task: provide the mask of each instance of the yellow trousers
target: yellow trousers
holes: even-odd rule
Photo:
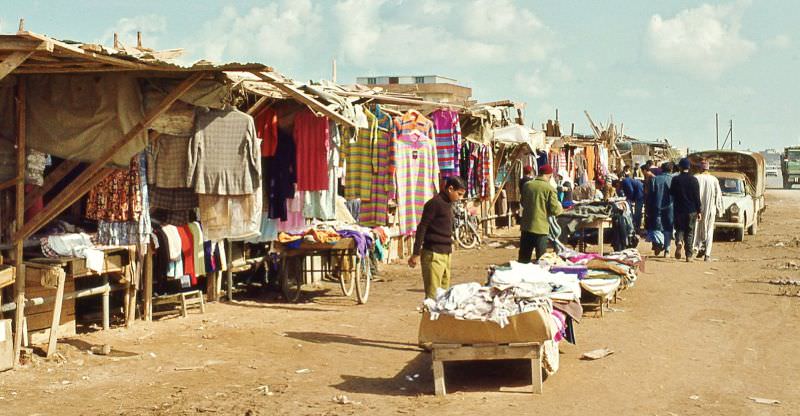
[[[451,254],[445,254],[437,253],[427,250],[421,250],[421,267],[426,298],[436,299],[436,288],[448,289],[450,287],[451,273]]]

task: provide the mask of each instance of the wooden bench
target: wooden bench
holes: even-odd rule
[[[153,316],[157,316],[170,314],[176,311],[177,309],[182,317],[186,317],[189,308],[196,308],[200,310],[200,313],[205,313],[204,294],[199,290],[193,290],[195,291],[184,292],[159,296],[154,298],[152,303],[154,307],[166,305],[172,306],[171,309],[161,311],[153,312]]]
[[[530,342],[526,343],[492,344],[431,344],[433,363],[434,386],[436,396],[446,396],[444,362],[453,361],[494,360],[523,359],[531,361],[532,394],[542,394],[542,352],[540,343]]]

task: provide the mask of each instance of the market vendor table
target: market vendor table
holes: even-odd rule
[[[611,218],[601,218],[592,221],[583,223],[580,225],[581,233],[581,246],[579,251],[586,253],[586,229],[598,229],[598,253],[603,256],[604,252],[604,230],[612,228],[612,222]]]
[[[298,247],[292,247],[290,243],[274,242],[271,250],[279,255],[280,269],[280,284],[285,297],[288,301],[295,302],[299,300],[302,285],[315,282],[310,274],[317,272],[338,278],[342,291],[347,296],[351,296],[355,287],[358,304],[366,303],[369,293],[371,277],[368,262],[357,255],[357,249],[355,240],[351,238],[343,238],[332,244],[302,241]],[[307,264],[306,259],[317,257],[323,260],[319,268]]]

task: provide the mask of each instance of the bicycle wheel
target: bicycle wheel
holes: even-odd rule
[[[470,249],[476,247],[478,243],[478,239],[477,238],[470,228],[468,224],[462,223],[456,228],[454,236],[457,242],[462,248],[466,249]]]
[[[339,258],[338,270],[334,272],[338,274],[339,283],[343,293],[346,296],[351,296],[353,292],[355,280],[354,276],[355,272],[354,267],[351,260],[351,256],[343,256]]]
[[[303,281],[302,264],[303,258],[288,257],[282,260],[280,276],[281,289],[285,298],[288,302],[296,303],[300,297]]]
[[[368,300],[371,282],[371,272],[369,264],[365,259],[356,258],[355,273],[356,290],[357,300],[359,304],[365,304]]]

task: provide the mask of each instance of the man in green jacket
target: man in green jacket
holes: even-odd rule
[[[527,182],[522,190],[522,206],[521,233],[518,263],[530,263],[532,254],[535,248],[537,261],[547,251],[549,228],[548,217],[559,215],[562,211],[562,207],[558,199],[556,190],[550,183],[553,173],[552,168],[547,164],[540,167],[536,179]]]

